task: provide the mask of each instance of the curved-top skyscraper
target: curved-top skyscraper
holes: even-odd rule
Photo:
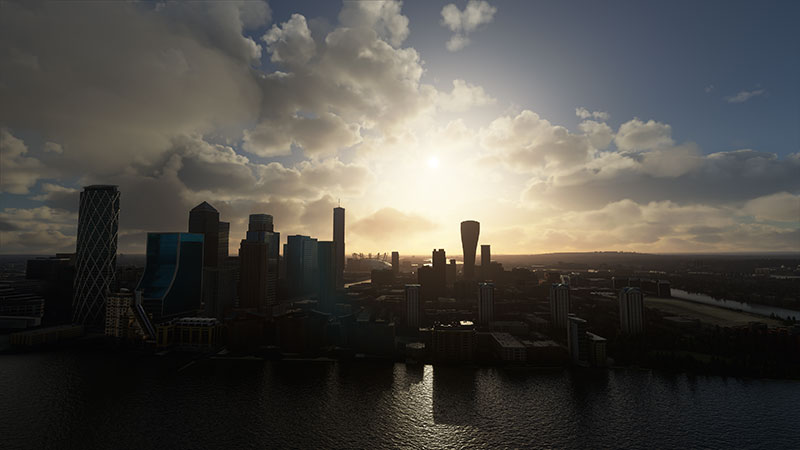
[[[475,266],[476,252],[480,229],[480,225],[478,221],[471,220],[461,222],[461,236],[463,253],[464,265],[463,271],[465,280],[475,280]]]

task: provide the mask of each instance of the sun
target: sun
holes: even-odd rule
[[[428,159],[427,164],[430,169],[438,169],[439,165],[439,160],[437,156],[432,156]]]

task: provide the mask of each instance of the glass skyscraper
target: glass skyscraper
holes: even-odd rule
[[[75,264],[76,268],[73,303],[73,322],[92,328],[103,328],[105,317],[105,306],[115,275],[119,216],[120,196],[117,186],[109,185],[93,185],[84,187],[80,195]]]
[[[157,322],[182,315],[194,314],[201,306],[201,287],[203,264],[203,235],[192,233],[147,233],[147,251],[145,271],[136,289],[137,296],[141,301],[146,312]]]

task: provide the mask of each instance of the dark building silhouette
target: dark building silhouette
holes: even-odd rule
[[[456,279],[457,271],[456,259],[451,259],[446,269],[446,285],[449,287],[453,287]]]
[[[580,318],[571,313],[568,317],[568,325],[567,336],[568,346],[573,363],[581,365],[588,363],[589,355],[589,338],[586,334],[586,320]]]
[[[488,326],[494,319],[494,283],[482,283],[479,285],[478,304],[478,324],[482,326]]]
[[[189,214],[189,218],[188,229],[189,233],[198,233],[204,235],[203,252],[203,267],[217,267],[219,262],[219,243],[220,239],[219,214],[217,210],[207,202],[204,201],[192,209]]]
[[[115,275],[120,201],[120,193],[115,185],[92,185],[84,188],[80,195],[75,264],[76,268],[73,303],[73,322],[95,330],[104,326],[106,300],[113,284]]]
[[[394,275],[394,276],[398,276],[400,271],[399,252],[395,251],[393,251],[391,257],[392,271]]]
[[[420,294],[421,286],[418,284],[405,284],[405,301],[406,325],[411,328],[419,328],[420,324]]]
[[[475,264],[477,245],[479,236],[480,228],[479,222],[471,220],[461,222],[461,236],[463,253],[464,265],[463,271],[465,280],[475,280]]]
[[[435,289],[436,281],[434,270],[432,266],[422,266],[417,269],[418,284],[421,286],[421,298],[426,299],[433,299],[436,295]]]
[[[145,271],[136,289],[137,304],[143,305],[144,309],[155,323],[183,315],[192,315],[200,309],[202,269],[203,265],[203,235],[192,233],[148,233]]]
[[[190,210],[188,229],[189,233],[198,233],[204,236],[203,255],[202,301],[207,315],[222,319],[225,311],[232,308],[235,288],[234,281],[234,273],[226,263],[228,256],[229,234],[230,224],[226,222],[219,222],[219,212],[211,205],[205,201]]]
[[[229,255],[229,245],[230,223],[219,221],[218,224],[218,266],[222,266]]]
[[[447,261],[445,251],[444,249],[434,249],[432,253],[433,281],[434,296],[444,296],[446,291],[446,267]]]
[[[274,231],[273,217],[268,214],[250,214],[249,220],[248,230],[246,234],[246,240],[250,242],[259,242],[268,244],[267,254],[266,295],[266,305],[275,305],[278,301],[277,297],[280,261],[280,233]]]
[[[286,279],[290,297],[297,297],[309,294],[317,290],[316,278],[318,253],[317,248],[317,239],[301,235],[294,235],[288,236],[284,254],[286,262]]]
[[[341,207],[334,208],[333,223],[333,241],[336,245],[335,252],[335,260],[336,264],[335,273],[335,285],[337,289],[343,288],[344,282],[343,274],[345,266],[345,209]]]
[[[56,254],[56,256],[31,259],[26,262],[26,280],[40,280],[45,282],[45,287],[42,294],[45,301],[42,323],[48,325],[71,323],[72,319],[72,304],[75,273],[74,254]]]
[[[317,246],[318,276],[318,287],[317,289],[319,306],[323,312],[332,313],[334,309],[336,285],[336,277],[338,267],[336,261],[336,244],[332,241],[318,241]]]
[[[491,252],[489,244],[482,244],[481,247],[481,279],[485,281],[493,279],[491,268]]]

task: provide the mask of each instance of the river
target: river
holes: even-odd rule
[[[796,311],[782,308],[763,305],[746,303],[723,299],[716,299],[705,294],[693,293],[679,289],[671,289],[671,293],[672,297],[699,303],[707,304],[733,310],[741,311],[759,315],[769,317],[773,314],[777,317],[783,319],[790,317],[794,317],[800,320],[800,311]]]
[[[595,372],[537,371],[526,369],[431,366],[410,366],[400,363],[206,360],[190,365],[167,358],[66,351],[0,356],[0,447],[4,449],[263,448],[654,448],[662,449],[709,448],[800,448],[797,426],[800,421],[800,383],[795,381],[758,380],[666,374],[636,370],[615,370]]]

